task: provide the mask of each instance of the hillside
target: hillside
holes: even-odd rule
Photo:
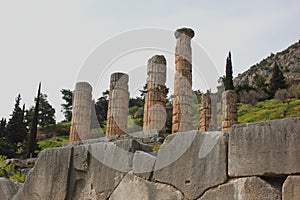
[[[284,74],[289,85],[296,84],[300,84],[300,39],[298,42],[290,46],[286,49],[282,51],[275,54],[272,53],[271,55],[264,59],[260,62],[252,66],[246,71],[238,75],[234,80],[234,84],[239,86],[244,85],[254,86],[255,77],[259,76],[263,76],[267,82],[270,80],[271,73],[274,62],[276,61],[280,67]]]
[[[273,100],[268,100],[260,102],[253,106],[249,104],[245,104],[239,103],[238,108],[238,117],[239,123],[260,122],[279,119],[288,118],[299,117],[300,115],[300,100],[298,99],[290,99],[286,102],[280,101],[281,100],[271,99]]]

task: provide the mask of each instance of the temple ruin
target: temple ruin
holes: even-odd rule
[[[223,92],[222,97],[222,131],[227,132],[228,132],[231,127],[232,126],[238,123],[237,106],[237,95],[234,91],[230,90]]]
[[[201,97],[200,115],[199,131],[204,132],[209,131],[211,122],[211,114],[212,110],[211,105],[211,100],[210,93],[208,90],[207,93],[203,94]]]
[[[110,82],[109,101],[108,106],[107,119],[106,136],[121,135],[123,135],[127,133],[128,111],[129,97],[128,86],[129,77],[127,74],[123,73],[113,73],[111,76]]]
[[[182,132],[189,131],[193,129],[192,122],[192,55],[191,40],[194,36],[194,30],[186,28],[182,28],[175,31],[176,44],[175,55],[175,64],[176,72],[174,82],[174,91],[173,110],[172,129],[172,133]]]
[[[160,55],[156,55],[148,60],[147,71],[148,78],[147,79],[147,93],[145,97],[144,111],[143,126],[143,131],[152,130],[156,130],[160,131],[164,133],[166,128],[166,85],[165,87],[166,79],[166,60],[164,56]]]
[[[91,121],[92,98],[92,87],[89,83],[85,82],[78,82],[75,87],[75,89],[73,93],[73,107],[71,124],[69,141],[71,142],[76,141],[85,140],[89,138]]]

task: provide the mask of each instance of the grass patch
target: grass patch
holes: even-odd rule
[[[56,137],[50,138],[46,140],[40,141],[39,140],[38,144],[40,148],[40,151],[43,151],[44,149],[51,148],[60,147],[64,144],[69,142],[69,136],[58,136]]]
[[[273,99],[272,100],[268,100],[261,102],[260,102],[253,106],[249,104],[245,104],[239,103],[238,106],[238,117],[239,123],[260,122],[279,119],[287,118],[300,117],[300,100],[298,99],[289,99],[288,102],[283,102],[279,100]]]

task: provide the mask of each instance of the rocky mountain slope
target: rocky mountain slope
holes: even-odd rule
[[[300,39],[298,42],[292,45],[286,49],[282,51],[275,54],[271,53],[271,55],[251,67],[246,71],[238,75],[234,80],[234,84],[239,86],[244,85],[254,86],[255,78],[259,76],[263,76],[267,82],[269,81],[271,76],[272,68],[275,62],[277,62],[284,74],[289,85],[296,84],[300,84]]]

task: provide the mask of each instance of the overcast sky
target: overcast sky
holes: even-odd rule
[[[40,1],[36,0],[16,1],[10,1],[0,0],[0,65],[1,69],[0,88],[1,92],[0,117],[8,118],[12,112],[15,97],[20,93],[27,108],[33,105],[39,80],[43,84],[42,89],[48,96],[49,102],[55,107],[57,120],[62,121],[63,117],[60,111],[61,97],[60,90],[64,88],[73,89],[82,65],[92,51],[102,43],[120,34],[131,30],[152,27],[173,31],[181,27],[191,27],[197,33],[193,40],[203,48],[214,64],[218,72],[222,75],[228,50],[232,50],[234,71],[235,75],[244,71],[273,52],[279,52],[300,39],[300,0],[270,0],[260,1],[256,0],[246,1],[236,0],[220,1],[212,0],[208,1],[194,0],[179,1],[173,0],[154,0],[150,1],[136,0],[103,1],[99,0],[59,0]],[[103,91],[107,89],[109,82],[109,76],[107,75],[101,86],[93,93],[94,98],[98,98]],[[140,62],[146,64],[148,57],[156,52],[149,52],[140,56]],[[174,68],[173,60],[169,54],[168,66]],[[137,89],[137,84],[130,88],[132,95]],[[192,85],[195,89],[207,90],[199,85]],[[146,74],[133,78],[145,80]],[[167,77],[171,80],[168,86],[172,86],[173,77]],[[139,70],[146,73],[144,65]],[[170,38],[175,42],[174,36],[170,33]],[[136,70],[138,63],[134,65]],[[198,56],[193,54],[194,58]]]

